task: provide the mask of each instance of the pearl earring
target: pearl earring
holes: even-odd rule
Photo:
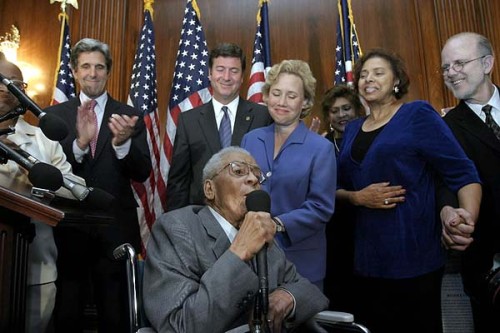
[[[398,94],[399,92],[399,88],[396,84],[393,88],[394,94]]]

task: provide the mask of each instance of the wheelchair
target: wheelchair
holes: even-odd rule
[[[154,329],[150,327],[144,312],[142,304],[142,281],[143,269],[142,264],[138,263],[137,257],[134,249],[128,242],[117,247],[113,252],[114,260],[122,260],[126,261],[126,269],[128,290],[130,333],[157,333]],[[330,333],[353,332],[370,333],[369,329],[362,325],[354,322],[354,316],[350,313],[334,311],[322,311],[314,316],[313,320],[309,322],[305,327],[300,329],[300,333]]]

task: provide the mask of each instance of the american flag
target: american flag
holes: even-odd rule
[[[352,13],[351,0],[338,0],[338,10],[339,14],[338,19],[337,30],[336,61],[334,83],[352,85],[353,83],[353,76],[352,71],[355,61],[361,56],[362,52],[358,40],[354,22],[354,17]]]
[[[163,143],[163,153],[161,157],[161,171],[163,175],[163,179],[167,179],[173,153],[173,147],[176,131],[177,122],[180,113],[191,109],[207,102],[211,99],[211,93],[209,88],[208,69],[209,54],[204,32],[199,19],[200,13],[196,0],[187,0],[179,44],[168,108],[166,127],[166,131]]]
[[[71,44],[69,30],[68,19],[67,14],[63,13],[59,15],[62,19],[61,28],[61,38],[60,42],[58,66],[55,77],[55,87],[51,103],[52,106],[66,101],[76,96],[76,92],[74,79],[71,70],[70,63]]]
[[[261,90],[268,72],[271,66],[270,45],[269,34],[270,36],[268,17],[268,0],[260,0],[259,5],[259,10],[257,14],[257,27],[254,45],[251,71],[247,99],[256,103],[263,103],[262,93]]]
[[[152,170],[148,179],[142,183],[132,181],[132,186],[136,200],[140,207],[138,211],[140,230],[144,255],[151,228],[157,217],[162,214],[164,210],[163,205],[165,197],[165,184],[160,172],[160,123],[158,111],[155,45],[155,38],[150,8],[144,10],[144,23],[141,30],[139,38],[132,71],[130,90],[128,98],[128,104],[134,107],[142,112],[147,131],[147,138],[152,164]]]

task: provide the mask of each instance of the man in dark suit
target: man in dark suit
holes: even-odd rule
[[[181,113],[178,119],[177,130],[174,142],[172,162],[168,177],[167,188],[167,210],[172,210],[192,204],[204,204],[201,175],[204,166],[211,156],[224,147],[220,140],[219,129],[224,117],[223,107],[227,107],[231,126],[231,136],[230,145],[240,146],[243,135],[253,129],[269,125],[272,121],[266,107],[243,99],[238,95],[243,79],[243,74],[246,65],[245,56],[241,48],[235,44],[223,43],[211,51],[209,59],[210,77],[213,96],[211,101],[194,109]]]
[[[112,61],[108,45],[96,40],[87,38],[81,40],[73,47],[70,60],[73,74],[80,87],[79,97],[51,107],[46,110],[60,117],[67,123],[70,133],[61,143],[75,174],[85,179],[88,186],[98,187],[115,196],[115,206],[110,208],[114,217],[114,222],[107,226],[92,225],[92,221],[88,221],[88,225],[73,228],[61,226],[55,230],[55,237],[59,252],[58,268],[59,274],[55,318],[56,330],[62,332],[77,332],[82,330],[82,310],[88,291],[85,287],[90,275],[93,293],[97,307],[99,332],[125,331],[127,326],[127,303],[123,263],[112,261],[112,252],[115,247],[125,242],[130,242],[139,252],[140,248],[140,237],[136,209],[137,205],[130,184],[131,179],[140,182],[147,179],[151,170],[151,164],[144,123],[139,112],[133,108],[114,100],[106,91],[106,84],[110,74]]]
[[[267,318],[260,318],[271,327],[272,332],[280,332],[283,324],[295,326],[306,321],[314,315],[327,307],[328,301],[318,288],[298,274],[293,264],[286,260],[284,253],[273,239],[278,227],[267,212],[248,212],[246,206],[246,195],[260,188],[259,182],[263,175],[254,158],[245,150],[239,147],[227,147],[213,155],[203,170],[203,188],[208,206],[194,205],[163,214],[154,225],[149,243],[144,275],[144,305],[147,317],[158,332],[177,332],[196,333],[201,332],[222,333],[253,322],[254,317],[252,313],[259,289],[259,279],[254,269],[256,264],[255,255],[268,243],[267,253],[269,294],[269,309]]]
[[[471,299],[474,323],[476,333],[489,332],[500,328],[500,316],[492,305],[491,300],[486,297],[484,276],[492,268],[494,253],[500,253],[500,127],[500,101],[499,88],[492,83],[491,74],[494,62],[494,54],[490,41],[483,36],[475,33],[466,32],[455,35],[448,39],[442,50],[441,57],[442,68],[445,84],[461,102],[457,106],[446,114],[444,119],[468,156],[476,164],[482,183],[482,198],[479,216],[475,225],[460,224],[455,219],[455,226],[446,225],[444,236],[445,243],[452,248],[463,250],[462,272],[464,287]],[[452,217],[459,218],[467,217],[463,212],[453,213],[449,206],[448,210],[448,221],[453,221]],[[462,234],[456,231],[458,227],[462,227]],[[466,236],[473,229],[472,237]],[[473,227],[464,233],[466,227]]]

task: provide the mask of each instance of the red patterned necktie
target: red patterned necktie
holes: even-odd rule
[[[95,124],[96,131],[90,143],[91,156],[94,157],[96,149],[97,141],[99,130],[98,125],[97,116],[95,112],[95,107],[97,103],[96,100],[91,100],[89,106],[89,110],[92,111],[93,120],[94,126]]]

